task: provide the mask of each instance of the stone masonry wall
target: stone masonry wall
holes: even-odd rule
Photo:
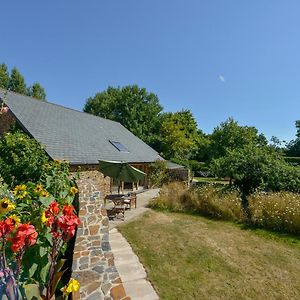
[[[104,177],[104,175],[98,171],[99,167],[98,165],[82,165],[80,166],[70,166],[70,170],[72,175],[75,175],[77,171],[78,173],[79,171],[79,178],[82,179],[87,180],[91,180],[95,186],[101,193],[103,200],[105,196],[110,193],[110,178],[108,177]]]
[[[107,186],[103,177],[98,171],[91,171],[87,172],[82,172],[79,180],[76,181],[79,191],[79,215],[81,222],[77,232],[73,256],[72,277],[76,278],[81,283],[80,294],[75,295],[75,299],[97,300],[106,299],[104,300],[129,299],[126,295],[118,273],[114,265],[114,261],[109,242],[109,223],[105,208],[103,206],[103,199]],[[96,175],[102,177],[102,184],[101,181]]]

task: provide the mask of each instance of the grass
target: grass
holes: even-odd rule
[[[220,179],[207,177],[194,177],[193,179],[198,182],[203,183],[212,183],[225,184],[229,184],[229,180],[224,179]]]
[[[140,218],[118,228],[130,243],[146,269],[150,280],[156,289],[161,299],[300,299],[300,241],[297,237],[291,238],[287,236],[281,237],[280,235],[261,230],[245,230],[239,225],[228,222],[213,220],[189,214],[151,211]]]

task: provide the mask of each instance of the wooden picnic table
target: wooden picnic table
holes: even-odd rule
[[[128,195],[120,194],[115,194],[107,195],[104,200],[104,205],[106,205],[107,201],[111,201],[112,202],[114,206],[112,208],[108,209],[107,208],[108,215],[111,219],[120,216],[124,221],[125,217],[125,212],[126,208],[130,209],[134,205],[135,209],[136,207],[136,195],[137,194],[133,193]]]

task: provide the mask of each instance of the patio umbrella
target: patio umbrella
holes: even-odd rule
[[[113,161],[109,161],[99,160],[99,167],[101,172],[106,176],[108,176],[118,181],[119,186],[121,181],[126,182],[136,182],[143,179],[146,174],[138,169],[131,166],[127,163],[125,162]],[[119,188],[120,186],[118,187],[118,191],[119,193]]]

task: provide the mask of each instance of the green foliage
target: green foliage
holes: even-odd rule
[[[168,174],[167,165],[165,161],[157,161],[155,162],[150,164],[147,176],[148,176],[149,182],[151,187],[153,188],[160,187],[165,183],[168,181]]]
[[[210,158],[217,158],[225,156],[229,150],[235,150],[243,148],[247,146],[267,146],[267,141],[264,135],[258,133],[257,129],[255,127],[243,126],[237,125],[239,124],[230,117],[226,122],[221,123],[220,126],[216,127],[210,137]]]
[[[35,83],[31,86],[27,87],[24,78],[17,68],[12,69],[10,75],[7,67],[4,63],[0,65],[0,88],[6,89],[11,91],[29,96],[33,97],[34,98],[46,101],[46,94],[44,89],[39,83]]]
[[[288,145],[287,146],[287,155],[293,157],[300,157],[300,140],[298,137],[298,139],[290,141]]]
[[[289,142],[287,146],[287,150],[286,152],[288,156],[295,157],[300,157],[300,120],[298,120],[295,122],[296,130],[297,130],[296,135],[296,139]]]
[[[267,147],[259,147],[247,146],[242,149],[228,150],[226,155],[212,161],[211,168],[212,172],[217,176],[222,178],[227,177],[233,179],[235,185],[239,188],[243,195],[248,195],[253,192],[258,188],[262,188],[266,190],[277,191],[291,191],[296,192],[300,191],[300,169],[294,167],[287,164],[279,154],[271,148]]]
[[[136,85],[129,86],[131,85],[120,88],[109,87],[105,92],[97,93],[94,97],[90,97],[85,104],[84,111],[101,117],[119,122],[134,134],[146,142],[150,143],[158,131],[159,121],[159,116],[162,110],[162,106],[160,105],[158,97],[152,93],[148,93],[145,88],[140,88]]]
[[[47,224],[48,219],[44,220],[45,216],[45,212],[49,207],[50,203],[56,201],[62,207],[67,204],[73,204],[74,197],[78,190],[71,189],[74,185],[73,180],[67,179],[69,174],[66,163],[55,162],[51,165],[39,166],[43,169],[47,169],[46,181],[37,184],[32,182],[15,186],[13,190],[9,190],[7,185],[0,182],[0,200],[6,197],[15,205],[11,209],[6,212],[0,211],[0,220],[13,216],[19,219],[20,223],[33,225],[38,234],[38,239],[35,245],[27,248],[23,255],[22,266],[22,271],[20,281],[25,290],[26,295],[31,292],[27,289],[32,283],[37,283],[41,286],[45,285],[49,280],[49,274],[51,255],[53,255],[53,247],[58,247],[56,254],[63,253],[66,248],[67,244],[62,247],[57,245],[55,246],[49,226]],[[55,274],[57,274],[64,265],[64,260],[57,262]],[[14,257],[13,252],[7,251],[7,257]],[[54,294],[56,286],[51,286]],[[51,190],[56,192],[56,194],[49,193]],[[49,179],[53,174],[53,179]],[[61,275],[65,272],[60,272]],[[57,278],[59,280],[61,276]]]
[[[7,89],[8,89],[9,82],[10,78],[9,77],[9,73],[6,65],[4,64],[0,64],[0,88]]]
[[[24,78],[18,70],[17,68],[13,68],[11,72],[10,79],[8,87],[9,90],[17,93],[24,94],[26,93],[26,86]]]
[[[300,157],[284,157],[284,160],[292,165],[296,166],[300,166]]]
[[[196,152],[198,136],[197,123],[192,114],[190,110],[184,110],[174,113],[166,113],[162,115],[161,120],[161,127],[160,131],[161,135],[161,151],[164,157],[168,159],[174,159],[187,160]]]
[[[46,100],[46,94],[44,88],[38,83],[34,83],[31,87],[27,88],[26,94],[31,97],[41,100]]]
[[[0,173],[6,183],[12,186],[28,181],[39,182],[43,173],[43,167],[49,160],[43,147],[33,139],[30,138],[25,134],[19,131],[5,134],[0,140]]]

